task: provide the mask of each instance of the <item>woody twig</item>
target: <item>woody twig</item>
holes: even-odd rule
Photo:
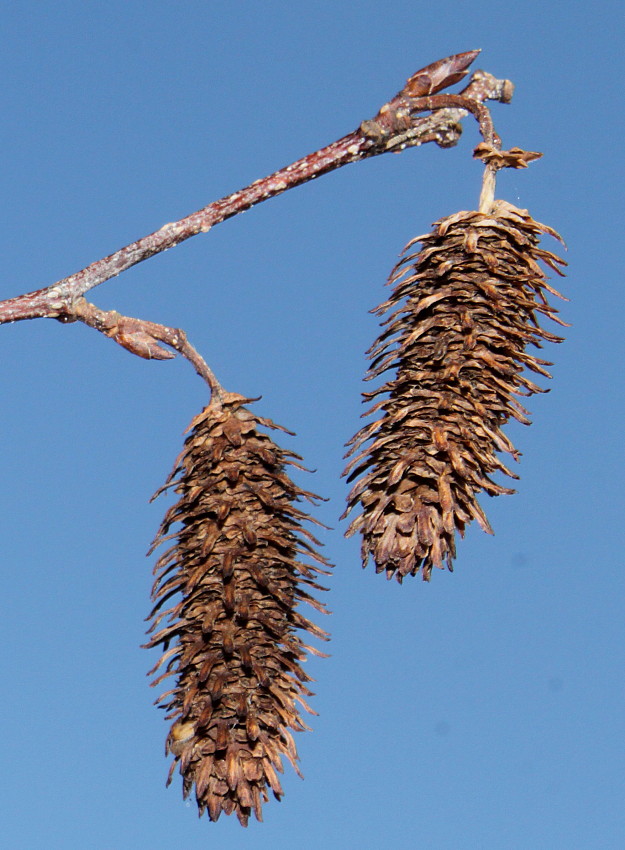
[[[497,79],[484,71],[476,71],[463,91],[458,95],[439,94],[440,90],[462,80],[480,51],[467,51],[428,65],[409,78],[404,88],[380,110],[374,119],[362,122],[358,129],[325,147],[246,187],[214,202],[181,220],[163,225],[160,229],[130,244],[50,286],[0,302],[0,324],[36,318],[53,318],[63,322],[79,320],[103,332],[133,353],[148,359],[168,359],[172,354],[158,345],[159,340],[187,357],[214,390],[219,386],[198,353],[192,354],[182,331],[113,313],[105,313],[82,299],[86,292],[137,264],[198,234],[207,232],[214,226],[261,202],[349,163],[356,162],[387,152],[394,152],[432,142],[444,148],[456,145],[462,131],[460,120],[471,112],[478,120],[485,142],[495,146],[499,143],[484,101],[491,100],[509,102],[514,88],[509,81]]]

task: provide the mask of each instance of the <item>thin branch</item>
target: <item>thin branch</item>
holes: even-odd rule
[[[155,359],[159,360],[172,359],[175,355],[158,343],[163,343],[176,351],[192,363],[198,375],[205,380],[211,391],[213,401],[222,402],[224,390],[212,371],[198,352],[189,342],[184,331],[144,320],[122,315],[115,310],[105,311],[86,301],[83,296],[79,298],[57,318],[64,323],[79,321],[102,333],[132,353],[145,359]]]
[[[0,324],[28,319],[45,317],[71,320],[74,303],[89,290],[154,255],[170,248],[263,201],[344,165],[386,152],[399,150],[433,141],[444,148],[456,144],[461,134],[460,120],[472,110],[484,125],[482,101],[490,99],[508,102],[513,88],[509,81],[496,79],[484,71],[477,71],[460,96],[436,96],[438,90],[461,80],[479,51],[469,51],[432,64],[413,75],[399,94],[383,107],[373,120],[363,122],[356,131],[237,192],[216,201],[180,221],[166,224],[158,230],[48,287],[0,302]],[[416,116],[415,111],[432,108],[436,110],[425,116]]]

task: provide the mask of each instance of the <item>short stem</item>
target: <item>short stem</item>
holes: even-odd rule
[[[213,372],[200,354],[188,341],[184,332],[179,331],[181,339],[180,346],[175,349],[194,366],[197,374],[205,380],[211,391],[211,400],[221,403],[224,397],[225,391]]]
[[[208,384],[213,399],[221,403],[224,393],[223,388],[206,362],[188,340],[184,331],[141,319],[121,315],[116,311],[103,311],[81,297],[75,301],[71,309],[67,309],[59,319],[64,322],[80,321],[105,335],[132,353],[145,359],[154,359],[158,360],[171,359],[174,355],[162,347],[161,343],[175,350],[193,365],[198,375]]]
[[[485,165],[482,182],[482,186],[480,196],[478,209],[480,213],[488,214],[491,212],[495,195],[497,168],[489,163]]]
[[[442,108],[461,108],[473,114],[478,122],[481,135],[485,141],[497,147],[501,146],[501,141],[494,129],[492,118],[488,109],[483,103],[463,95],[436,94],[431,96],[416,99],[413,106],[417,109],[435,110]]]

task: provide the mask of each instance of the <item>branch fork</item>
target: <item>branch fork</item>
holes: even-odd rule
[[[164,360],[173,359],[175,354],[162,346],[165,345],[181,355],[193,365],[198,375],[203,378],[210,388],[212,396],[221,399],[224,392],[216,377],[196,349],[190,344],[184,331],[138,318],[125,316],[114,310],[108,311],[101,310],[81,296],[55,318],[64,323],[70,323],[79,321],[100,332],[130,352],[144,359]]]

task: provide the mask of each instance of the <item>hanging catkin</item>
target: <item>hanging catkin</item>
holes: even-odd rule
[[[298,772],[296,746],[291,732],[308,728],[301,717],[298,703],[310,711],[304,698],[311,694],[305,683],[311,680],[301,667],[309,651],[321,654],[301,641],[300,631],[325,639],[328,635],[296,610],[302,600],[323,612],[324,608],[305,588],[323,589],[314,579],[326,562],[315,550],[316,540],[301,524],[309,518],[295,503],[317,498],[293,484],[285,469],[297,457],[281,449],[259,428],[276,429],[274,424],[251,413],[245,405],[248,400],[234,394],[223,394],[192,421],[186,443],[166,486],[173,486],[180,500],[167,511],[153,548],[173,538],[173,545],[161,555],[155,567],[150,647],[161,646],[165,653],[151,673],[165,666],[152,685],[173,674],[176,685],[157,699],[173,721],[165,749],[174,755],[168,782],[178,764],[185,798],[194,789],[200,816],[206,809],[211,820],[234,811],[245,826],[252,810],[261,821],[261,807],[270,789],[278,800],[284,794],[278,777],[285,757]]]
[[[492,496],[514,491],[495,482],[491,476],[499,471],[516,478],[504,465],[498,451],[518,457],[518,453],[501,429],[511,417],[528,425],[528,413],[516,397],[544,391],[526,376],[528,371],[551,377],[544,367],[552,365],[528,352],[528,346],[540,347],[544,341],[561,342],[561,338],[539,326],[542,315],[561,324],[545,293],[561,296],[548,283],[540,262],[559,273],[563,260],[538,246],[542,233],[560,238],[552,229],[533,220],[529,213],[502,201],[494,201],[487,212],[460,212],[435,223],[433,233],[411,240],[388,282],[394,287],[391,297],[373,312],[386,317],[383,332],[368,353],[372,362],[366,379],[376,379],[392,369],[395,375],[364,397],[376,401],[369,412],[378,416],[350,441],[348,480],[358,479],[350,492],[345,516],[357,508],[361,512],[350,524],[347,534],[361,533],[363,567],[372,556],[377,571],[399,580],[419,572],[428,581],[433,567],[452,569],[456,531],[461,535],[473,518],[490,534],[490,526],[476,498],[482,491]],[[420,251],[412,251],[416,242],[422,242]],[[523,152],[512,149],[517,161]]]

